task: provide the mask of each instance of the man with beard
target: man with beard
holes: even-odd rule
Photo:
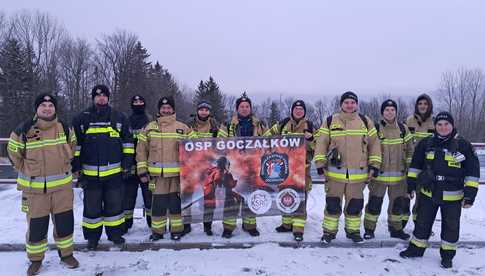
[[[127,176],[133,162],[134,148],[132,136],[129,130],[129,123],[124,115],[110,107],[109,103],[110,91],[106,85],[96,85],[92,90],[93,105],[74,118],[73,125],[78,140],[73,165],[73,170],[81,173],[84,194],[83,201],[84,205],[82,226],[84,236],[88,241],[88,249],[92,250],[96,249],[104,227],[109,240],[118,245],[124,244],[125,240],[122,236],[125,228],[124,224],[125,220],[123,209],[123,177]]]

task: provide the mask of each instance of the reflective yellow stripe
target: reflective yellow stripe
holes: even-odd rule
[[[26,249],[27,253],[31,254],[35,254],[42,253],[48,250],[48,245],[46,241],[45,243],[44,243],[37,245],[32,245],[27,243],[26,245]]]
[[[422,248],[427,248],[428,246],[428,242],[424,240],[420,240],[415,238],[416,237],[413,237],[410,242],[416,246]]]
[[[73,244],[73,239],[72,237],[66,240],[60,241],[56,241],[56,244],[58,248],[64,249],[72,246]]]
[[[364,218],[366,220],[374,222],[377,222],[379,215],[374,215],[369,213],[365,213]]]
[[[404,140],[400,138],[398,139],[386,139],[388,138],[384,139],[381,142],[382,145],[394,145],[403,144],[404,142]]]
[[[123,148],[123,153],[126,154],[134,154],[135,152],[136,151],[132,148]]]
[[[426,132],[417,132],[419,131],[415,132],[414,136],[420,138],[424,138],[432,135],[432,133]]]
[[[26,187],[30,187],[34,188],[43,189],[45,184],[46,189],[47,188],[52,188],[64,185],[69,184],[72,182],[72,175],[69,175],[62,179],[40,182],[29,180],[31,181],[18,177],[17,179],[17,183],[22,186]]]
[[[95,229],[100,227],[104,224],[103,223],[102,221],[96,223],[92,223],[84,222],[83,220],[82,225],[82,226],[87,228],[90,229]]]
[[[227,218],[223,220],[223,224],[234,225],[238,224],[237,223],[236,219],[234,218]]]
[[[99,171],[99,176],[97,170],[93,170],[83,169],[83,174],[89,176],[95,176],[104,177],[118,173],[119,173],[122,171],[121,167],[117,167],[117,168],[110,169],[105,171]]]
[[[314,161],[326,161],[327,159],[326,155],[317,154],[316,156],[315,154]]]
[[[122,224],[125,222],[125,218],[123,217],[117,220],[111,221],[103,221],[103,225],[112,227],[121,225]]]
[[[475,181],[466,181],[465,184],[465,186],[469,187],[478,188],[479,184],[479,182]]]
[[[31,142],[27,142],[26,144],[26,148],[27,150],[31,149],[35,149],[40,148],[47,146],[52,146],[57,145],[66,144],[66,140],[65,136],[60,136],[59,138],[55,139],[46,139],[39,141]]]
[[[405,179],[405,176],[378,176],[376,179],[376,181],[387,182],[398,182]]]
[[[331,172],[329,172],[331,171],[327,172],[327,176],[331,178],[342,180],[348,180],[346,179],[352,180],[354,181],[365,180],[368,178],[368,174],[364,173],[360,174],[348,174],[348,178],[347,178],[347,174]]]
[[[407,175],[409,177],[413,178],[417,178],[417,173],[415,172],[409,171]]]
[[[87,130],[85,134],[96,134],[109,133],[114,132],[118,133],[118,131],[114,129],[110,126],[111,127],[91,127]]]
[[[322,226],[324,229],[333,230],[337,230],[338,228],[338,226],[339,218],[332,217],[327,215],[325,215],[324,218],[322,225]]]

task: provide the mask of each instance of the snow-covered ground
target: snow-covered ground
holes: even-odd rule
[[[215,235],[209,238],[203,233],[201,224],[195,224],[191,233],[180,242],[211,242],[215,243],[236,242],[256,242],[267,243],[248,249],[226,249],[200,250],[196,249],[177,251],[172,250],[146,251],[142,253],[131,252],[76,252],[82,264],[78,270],[70,271],[62,269],[55,251],[47,252],[44,270],[47,275],[57,275],[61,273],[68,275],[93,275],[98,272],[104,272],[103,275],[279,275],[382,275],[390,273],[399,275],[444,274],[443,270],[439,267],[439,254],[436,248],[429,249],[422,261],[403,260],[398,257],[398,251],[404,247],[404,242],[393,248],[302,248],[296,249],[280,247],[270,242],[292,242],[292,235],[275,233],[274,228],[280,224],[280,217],[258,218],[258,228],[261,233],[261,237],[253,238],[239,229],[235,231],[235,236],[230,241],[221,238],[222,227],[220,222],[215,222],[213,228]],[[26,229],[25,216],[20,210],[20,193],[12,186],[0,192],[0,223],[1,227],[0,244],[24,243]],[[473,209],[463,210],[461,234],[461,241],[484,241],[485,221],[485,191],[480,190]],[[322,234],[321,226],[324,204],[324,185],[316,185],[309,195],[308,210],[309,217],[305,230],[305,241],[318,242]],[[485,275],[485,249],[470,249],[460,248],[455,263],[455,269],[450,273],[462,275]],[[25,252],[0,252],[0,275],[19,275],[24,273],[27,262]],[[150,233],[143,218],[136,219],[134,227],[125,237],[129,243],[146,241]],[[82,202],[80,198],[80,190],[76,188],[75,205],[75,243],[85,243],[80,225],[82,214]],[[391,240],[388,236],[385,209],[385,203],[376,234],[377,241]],[[337,241],[347,242],[344,233],[342,216]],[[440,226],[439,219],[434,228],[435,236],[430,240],[439,241]],[[405,231],[411,232],[413,227],[411,222]],[[160,243],[175,243],[167,238]],[[101,242],[107,243],[105,235]],[[52,235],[48,239],[53,242]]]

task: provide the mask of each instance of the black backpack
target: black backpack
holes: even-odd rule
[[[27,133],[30,129],[35,123],[36,122],[32,119],[25,122],[15,131],[18,136],[20,136],[24,144],[25,146],[27,142]],[[68,143],[69,145],[69,140],[70,130],[67,124],[61,120],[57,120],[62,125],[64,132],[67,145]]]
[[[404,139],[406,132],[405,127],[403,123],[398,122],[398,126],[400,130],[400,138],[403,139]],[[376,122],[375,125],[378,135],[380,131],[380,123],[378,122]],[[383,137],[382,139],[379,135],[379,137],[381,140],[385,138]]]
[[[368,121],[365,115],[364,115],[360,113],[358,113],[358,114],[360,118],[364,123],[365,126],[368,130]],[[327,122],[327,126],[330,130],[330,125],[332,124],[333,116],[334,115],[329,115],[331,116],[327,117],[326,122]]]
[[[286,118],[282,120],[278,123],[279,125],[279,134],[282,134],[283,129],[286,124],[290,121],[290,117],[286,117]],[[306,119],[308,129],[312,134],[314,130],[314,128],[313,123],[311,121],[307,120]]]

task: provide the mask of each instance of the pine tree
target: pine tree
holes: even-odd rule
[[[0,116],[2,123],[0,129],[1,133],[1,137],[5,137],[19,124],[27,119],[32,117],[33,113],[32,105],[34,98],[33,90],[36,79],[34,74],[28,57],[30,53],[24,50],[20,42],[14,39],[9,39],[0,50],[0,66],[2,69],[2,74],[0,74],[0,83],[1,99]]]
[[[269,126],[271,126],[280,121],[281,120],[281,116],[279,108],[277,103],[273,101],[270,106],[270,111],[268,119]]]
[[[209,80],[205,81],[205,82],[201,80],[197,89],[195,93],[193,101],[195,107],[199,101],[203,100],[207,101],[211,104],[212,108],[212,114],[216,119],[217,121],[221,122],[224,118],[224,111],[223,94],[220,90],[219,86],[210,75]]]

